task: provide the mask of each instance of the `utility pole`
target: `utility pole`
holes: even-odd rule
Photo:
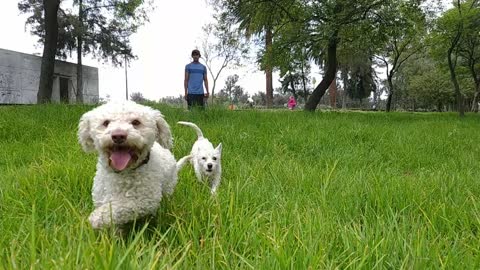
[[[125,73],[125,81],[126,97],[127,102],[129,98],[128,95],[128,76],[127,69],[128,63],[127,54],[124,54]]]

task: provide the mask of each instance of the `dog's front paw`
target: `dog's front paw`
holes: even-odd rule
[[[91,213],[88,219],[93,229],[100,229],[102,226],[101,217],[97,216],[94,212],[92,213]]]
[[[105,222],[108,220],[105,220],[102,214],[96,211],[95,211],[91,213],[89,217],[89,221],[93,229],[101,229],[105,227]],[[106,223],[109,224],[110,222]]]

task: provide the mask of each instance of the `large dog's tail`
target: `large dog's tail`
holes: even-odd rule
[[[195,124],[190,122],[178,121],[180,122],[176,122],[179,124],[191,127],[196,131],[198,138],[203,138],[203,134],[199,127]]]

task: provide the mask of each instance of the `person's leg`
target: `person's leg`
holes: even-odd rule
[[[194,99],[192,94],[187,94],[187,106],[189,111],[191,109],[193,105],[193,101]]]
[[[204,102],[203,100],[204,96],[200,94],[196,95],[192,95],[192,106],[202,108],[202,110],[204,106]]]
[[[205,109],[205,98],[203,94],[201,95],[199,95],[199,106],[203,109]]]

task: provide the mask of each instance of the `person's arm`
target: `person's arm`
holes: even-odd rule
[[[205,88],[206,92],[205,97],[209,97],[209,91],[208,80],[206,72],[204,75],[204,80]]]
[[[184,81],[184,99],[187,99],[188,91],[188,86],[189,74],[186,70],[185,72]]]

